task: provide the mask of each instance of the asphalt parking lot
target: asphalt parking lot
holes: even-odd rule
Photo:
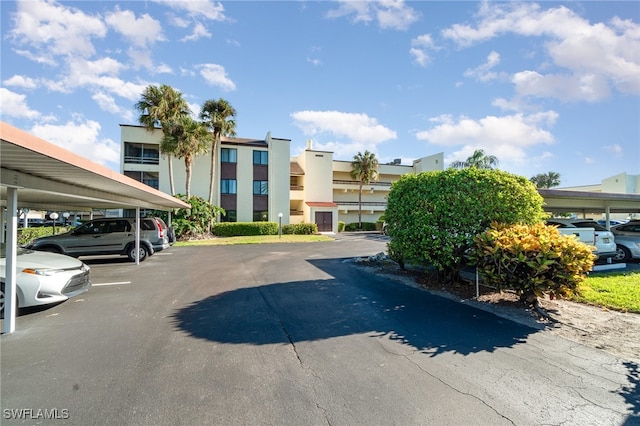
[[[385,279],[352,265],[351,258],[384,252],[386,239],[375,235],[345,235],[331,243],[193,247],[175,247],[156,254],[138,266],[121,258],[86,259],[92,268],[92,289],[81,297],[18,317],[15,333],[0,337],[2,424],[125,424],[129,425],[260,424],[332,424],[336,425],[417,424],[631,424],[638,419],[638,366],[597,351],[448,300]]]

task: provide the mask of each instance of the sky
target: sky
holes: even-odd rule
[[[596,184],[619,173],[640,174],[640,1],[518,2],[408,1],[398,0],[364,1],[89,1],[1,0],[0,114],[1,120],[120,172],[120,124],[137,125],[139,113],[134,106],[147,86],[167,84],[183,94],[195,117],[206,100],[226,99],[236,110],[237,137],[263,139],[267,135],[291,140],[291,156],[297,156],[311,139],[314,149],[332,151],[336,160],[351,161],[356,153],[370,150],[384,164],[400,157],[403,165],[430,154],[444,153],[445,165],[468,158],[477,148],[498,158],[500,169],[529,178],[550,171],[560,173],[561,187]]]

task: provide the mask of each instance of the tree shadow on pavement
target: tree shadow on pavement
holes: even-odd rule
[[[478,309],[430,294],[415,288],[400,285],[353,267],[345,267],[340,259],[309,261],[334,278],[328,279],[266,284],[261,286],[238,289],[213,295],[176,311],[172,316],[176,328],[194,337],[222,343],[263,345],[268,344],[284,344],[362,334],[378,337],[383,336],[433,356],[448,352],[466,355],[483,351],[492,352],[499,348],[510,347],[525,341],[528,335],[538,331]]]
[[[633,362],[624,362],[623,364],[627,370],[628,384],[622,388],[621,393],[627,402],[631,407],[632,410],[630,415],[626,420],[624,424],[625,426],[640,425],[640,366]]]

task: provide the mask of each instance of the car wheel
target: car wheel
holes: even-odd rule
[[[625,247],[620,245],[617,245],[616,250],[616,254],[613,258],[614,261],[619,262],[625,262],[631,259],[631,254],[629,250]]]
[[[0,319],[4,319],[5,306],[6,298],[5,287],[5,283],[1,281],[0,286]],[[18,309],[18,300],[16,296],[15,311],[17,316],[19,312]]]
[[[148,257],[149,253],[148,249],[145,246],[141,245],[139,251],[139,261],[142,262]],[[136,260],[136,254],[135,245],[131,245],[127,252],[127,257],[133,262],[137,261]]]

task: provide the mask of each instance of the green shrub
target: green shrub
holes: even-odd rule
[[[547,293],[553,296],[567,296],[574,293],[580,283],[585,280],[587,274],[592,268],[595,257],[592,252],[593,248],[581,242],[574,236],[560,234],[557,228],[540,223],[533,225],[506,225],[494,223],[491,228],[474,238],[474,246],[470,253],[469,259],[471,264],[476,264],[484,282],[501,290],[508,289],[515,290],[523,301],[532,302]]]
[[[34,239],[45,236],[49,236],[54,235],[53,231],[53,227],[35,227],[31,228],[18,228],[17,233],[18,245],[26,245]],[[71,227],[55,226],[55,234],[59,234],[64,233],[72,229]]]
[[[282,226],[282,234],[308,235],[318,234],[318,229],[316,224],[304,223],[300,223],[298,224],[288,224]]]
[[[365,231],[376,231],[376,223],[372,222],[363,222],[361,223],[362,229],[360,230]],[[345,231],[349,232],[353,232],[358,231],[358,226],[360,225],[356,222],[354,223],[350,223],[345,225]]]
[[[466,168],[404,175],[392,185],[385,214],[387,225],[387,233],[391,238],[388,247],[389,256],[401,265],[405,263],[436,267],[443,281],[457,280],[464,254],[471,246],[473,237],[487,229],[492,222],[533,224],[541,221],[543,216],[543,200],[529,179],[498,170],[486,170],[475,168]]]
[[[218,214],[224,214],[224,209],[213,205],[203,198],[196,196],[191,196],[188,200],[184,194],[177,194],[175,197],[190,204],[191,209],[176,209],[172,211],[171,225],[174,229],[177,239],[182,240],[212,233],[211,228],[215,222]],[[154,211],[151,215],[160,217],[168,223],[168,213],[165,211]]]
[[[223,222],[214,224],[212,230],[215,235],[221,237],[244,236],[273,235],[278,235],[278,230],[279,224],[275,222]]]
[[[339,221],[338,224],[338,232],[343,232],[345,229],[345,222],[341,221]]]

